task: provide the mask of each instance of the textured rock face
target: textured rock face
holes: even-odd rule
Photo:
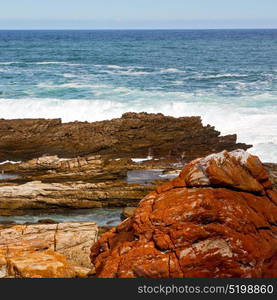
[[[117,227],[108,232],[103,234],[99,241],[91,248],[91,259],[96,268],[97,277],[142,277],[146,278],[183,277],[277,277],[277,192],[273,190],[267,173],[258,158],[241,150],[230,152],[224,152],[193,161],[184,168],[179,177],[161,186],[144,198],[140,203],[133,216],[127,219]]]
[[[67,261],[64,256],[55,252],[50,250],[39,252],[23,251],[19,251],[16,249],[12,249],[8,256],[6,256],[6,252],[3,256],[0,253],[0,278],[68,278],[77,277],[77,273],[71,265]]]
[[[275,189],[276,191],[277,189],[277,164],[275,163],[268,163],[264,164],[265,167],[268,171],[270,175],[270,179],[272,182]]]
[[[62,124],[60,119],[47,120],[43,119],[0,120],[0,161],[11,160],[24,160],[31,159],[45,155],[58,155],[61,157],[70,157],[83,156],[89,154],[105,154],[111,157],[145,157],[150,153],[156,157],[170,156],[177,157],[181,157],[186,161],[215,152],[225,150],[233,150],[239,147],[243,149],[251,147],[244,144],[236,144],[236,135],[232,135],[219,137],[220,133],[210,126],[203,126],[200,117],[192,117],[180,118],[166,117],[161,114],[131,113],[126,113],[120,118],[109,121],[104,121],[91,123],[85,122],[74,122]]]
[[[87,275],[92,267],[89,258],[91,243],[96,242],[98,234],[98,229],[95,223],[58,223],[60,224],[40,225],[19,225],[0,230],[0,278],[7,277],[41,277],[45,278],[52,277],[56,278],[61,277],[82,277]]]
[[[135,163],[130,159],[109,159],[98,156],[93,156],[79,157],[67,160],[61,159],[57,156],[47,156],[20,163],[14,164],[9,163],[0,165],[0,172],[18,175],[15,179],[0,180],[0,214],[9,215],[20,213],[28,209],[90,208],[99,207],[113,207],[134,205],[149,192],[155,189],[157,184],[166,180],[161,177],[157,182],[155,178],[146,184],[142,182],[134,183],[128,183],[128,171],[136,169],[159,169],[172,172],[177,167],[173,164],[162,160],[155,160]]]
[[[79,157],[71,159],[61,159],[56,155],[54,156],[47,156],[41,157],[22,163],[17,166],[16,164],[12,166],[15,168],[17,167],[17,171],[29,172],[34,171],[54,170],[61,171],[65,171],[79,169],[85,170],[90,169],[95,169],[103,167],[103,162],[98,154],[95,156]]]
[[[15,163],[7,162],[0,165],[0,173],[18,175],[11,179],[7,178],[6,181],[13,182],[44,181],[42,182],[67,182],[74,181],[97,182],[103,182],[109,180],[121,180],[126,179],[128,171],[132,170],[151,169],[161,169],[167,171],[175,170],[177,165],[175,161],[169,161],[165,159],[151,159],[140,162],[135,162],[131,159],[111,159],[98,155],[90,156],[78,157],[71,159],[63,159],[56,156],[46,156],[19,163]]]
[[[116,207],[121,206],[125,206],[136,203],[140,199],[148,192],[153,189],[153,185],[145,186],[133,184],[134,185],[127,185],[124,181],[112,182],[90,183],[75,182],[60,184],[62,183],[43,183],[39,181],[33,181],[25,184],[17,185],[16,184],[0,186],[0,210],[1,214],[6,215],[5,211],[9,214],[13,211],[19,210],[38,209],[76,208],[85,208],[106,207],[111,206]]]

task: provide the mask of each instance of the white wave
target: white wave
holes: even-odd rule
[[[145,67],[141,66],[126,66],[114,65],[110,64],[106,65],[100,64],[96,64],[92,66],[94,66],[100,68],[118,69],[145,69]]]
[[[103,73],[113,75],[124,75],[135,76],[151,74],[151,73],[144,71],[135,71],[132,69],[128,69],[130,70],[113,70],[115,71],[107,70],[99,70],[100,73]]]
[[[154,158],[151,156],[149,156],[145,158],[131,158],[132,161],[136,163],[140,163],[146,161],[152,160]]]
[[[50,61],[34,62],[23,62],[17,61],[19,62],[0,62],[0,65],[5,65],[22,64],[27,64],[44,65],[62,65],[75,66],[80,65],[82,64],[74,63],[64,62],[54,61]]]
[[[42,88],[52,89],[67,88],[74,88],[79,89],[83,88],[100,89],[108,89],[113,87],[105,84],[85,84],[73,82],[61,84],[54,84],[45,82],[44,84],[43,82],[38,84],[37,83],[37,87]]]
[[[15,161],[5,160],[7,161],[0,162],[0,165],[11,164],[19,164],[22,162],[20,161]]]
[[[51,61],[47,62],[48,61],[44,62],[34,62],[33,64],[41,65],[56,64],[64,64],[64,62],[57,62]]]
[[[0,62],[0,65],[8,65],[17,64],[20,62]]]
[[[67,78],[74,78],[79,76],[69,73],[66,73],[62,75],[64,76],[62,77]]]
[[[115,117],[120,117],[122,113],[124,113],[126,108],[124,104],[113,101],[89,100],[82,100],[78,99],[68,100],[64,100],[49,98],[44,98],[8,99],[0,99],[0,118],[8,119],[27,118],[61,118],[64,122],[68,122],[77,120],[82,121],[98,121],[106,119],[111,119]]]
[[[118,69],[123,69],[127,67],[116,65],[106,65],[107,68]]]
[[[227,73],[225,74],[206,75],[198,75],[191,78],[202,79],[210,79],[221,78],[225,78],[240,77],[238,78],[243,77],[241,78],[245,77],[248,77],[248,75],[243,74],[239,74],[233,73],[235,74],[229,73]]]
[[[72,83],[63,83],[65,84],[56,85],[52,85],[52,87],[57,88],[74,88],[78,89],[83,88],[90,88],[94,87],[93,85],[89,84]]]
[[[186,71],[177,69],[175,68],[164,68],[160,69],[160,72],[163,73],[186,73]]]
[[[235,98],[224,103],[224,99],[216,98],[210,101],[206,94],[198,95],[179,93],[151,92],[147,91],[131,90],[127,88],[121,92],[131,93],[127,97],[133,100],[122,102],[120,91],[111,90],[110,98],[116,97],[114,100],[101,99],[81,100],[77,99],[73,100],[47,99],[0,99],[0,118],[10,119],[19,118],[62,118],[63,122],[76,121],[74,120],[87,121],[97,121],[119,117],[124,113],[128,111],[138,112],[145,111],[151,113],[160,113],[177,117],[188,116],[201,116],[204,125],[210,124],[220,131],[222,135],[231,134],[238,134],[238,141],[255,145],[249,151],[260,156],[263,161],[277,162],[277,105],[271,105],[259,107],[247,107],[246,103],[251,103],[258,100],[258,103],[263,99],[277,100],[276,96],[266,94],[251,97],[241,98]]]
[[[103,67],[107,67],[108,69],[103,68],[98,72],[105,73],[112,75],[135,75],[133,76],[143,75],[169,73],[186,73],[186,71],[177,69],[175,68],[167,68],[155,69],[151,71],[146,71],[144,67],[136,66],[125,66],[127,67],[112,65],[103,66]],[[113,70],[108,70],[111,69]]]
[[[77,63],[61,62],[49,61],[45,61],[43,62],[29,62],[29,64],[44,65],[62,65],[73,66],[77,66],[82,65]]]

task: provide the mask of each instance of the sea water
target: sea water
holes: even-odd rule
[[[116,208],[111,208],[107,209],[103,208],[95,208],[91,209],[82,209],[66,210],[62,212],[57,213],[43,212],[38,212],[35,210],[31,211],[26,211],[26,214],[17,216],[0,216],[0,223],[11,222],[11,221],[17,224],[23,224],[27,222],[31,223],[35,223],[41,220],[48,220],[50,219],[56,222],[96,222],[100,226],[114,226],[118,225],[121,221],[121,217],[122,209]]]
[[[238,141],[255,145],[249,152],[259,155],[264,161],[277,162],[277,30],[97,30],[95,31],[0,31],[0,118],[62,118],[63,122],[78,120],[83,121],[95,121],[120,117],[122,113],[129,111],[139,112],[144,111],[154,113],[159,112],[176,117],[187,116],[201,116],[204,125],[211,124],[224,135],[237,133]]]

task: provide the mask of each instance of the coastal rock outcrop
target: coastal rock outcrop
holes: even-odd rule
[[[123,180],[127,178],[129,171],[136,170],[159,169],[165,173],[170,172],[176,173],[178,169],[178,163],[164,159],[153,159],[149,158],[140,160],[125,159],[108,159],[107,157],[99,155],[92,155],[80,157],[76,157],[71,159],[63,159],[56,156],[45,156],[22,162],[15,163],[7,162],[0,164],[0,172],[7,177],[1,181],[3,182],[27,182],[32,181],[55,182],[85,181],[86,182],[102,182],[110,180]]]
[[[0,278],[11,277],[40,277],[44,278],[75,277],[86,277],[91,271],[92,266],[90,262],[89,256],[91,244],[97,241],[98,233],[98,229],[96,223],[67,223],[32,225],[17,225],[0,229]]]
[[[112,278],[116,277],[147,278],[180,277],[184,278],[197,277],[277,277],[277,192],[273,189],[267,172],[258,158],[242,150],[238,150],[230,152],[226,151],[195,160],[187,165],[178,177],[160,186],[153,192],[143,198],[132,216],[108,232],[103,234],[96,244],[91,247],[91,260],[96,268],[96,277]]]
[[[237,148],[247,149],[252,146],[236,143],[236,135],[223,136],[211,126],[203,126],[200,117],[186,117],[180,118],[168,117],[161,114],[133,113],[125,113],[121,118],[105,121],[89,123],[85,122],[78,122],[62,123],[60,119],[36,119],[0,120],[0,161],[12,160],[17,161],[26,160],[40,157],[44,155],[53,156],[57,155],[64,158],[68,158],[96,154],[107,155],[113,158],[126,157],[145,157],[150,154],[156,157],[168,157],[182,158],[185,162],[211,153],[225,150],[233,150]]]
[[[93,183],[77,182],[55,183],[44,183],[40,181],[32,181],[24,184],[12,184],[0,186],[0,213],[3,215],[8,215],[13,214],[13,211],[36,209],[50,209],[66,208],[70,209],[77,208],[82,209],[86,208],[107,207],[122,207],[134,204],[136,203],[150,191],[155,187],[152,185],[127,184],[123,181]]]

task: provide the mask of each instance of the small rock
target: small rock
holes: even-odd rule
[[[121,219],[122,221],[128,218],[133,216],[135,211],[136,207],[127,207],[125,208],[124,208],[121,214]]]

